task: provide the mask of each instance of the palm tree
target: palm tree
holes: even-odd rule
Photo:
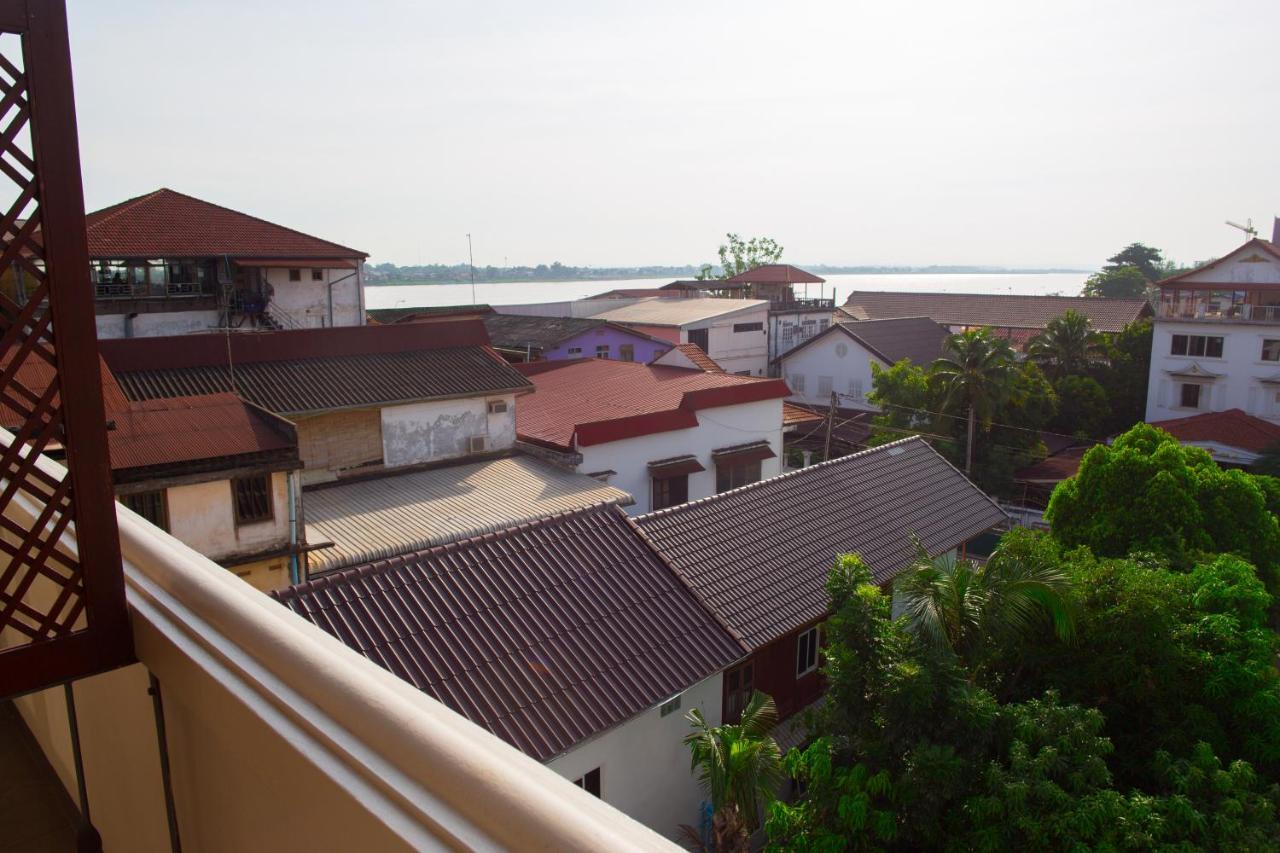
[[[908,630],[928,645],[953,651],[974,674],[981,670],[988,652],[1001,645],[1028,639],[1048,621],[1059,638],[1067,641],[1074,636],[1074,615],[1070,601],[1071,581],[1056,565],[1031,563],[995,557],[980,566],[949,554],[931,558],[917,540],[917,558],[894,581],[894,608],[906,617]]]
[[[968,418],[965,473],[971,475],[972,469],[976,419],[989,417],[995,405],[1006,394],[1010,372],[1014,363],[1014,353],[1007,340],[995,336],[988,330],[983,328],[952,335],[946,340],[951,356],[936,359],[931,368],[933,374],[942,378],[945,386],[944,407],[967,406]]]
[[[750,835],[761,825],[761,803],[774,800],[784,779],[779,747],[769,733],[777,722],[776,708],[772,698],[756,690],[743,711],[739,723],[710,726],[698,708],[692,710],[685,716],[694,729],[684,740],[691,753],[693,770],[697,770],[700,783],[710,796],[713,810],[713,849],[722,853],[748,851]]]
[[[1043,332],[1032,339],[1028,346],[1028,357],[1043,369],[1051,379],[1056,380],[1064,376],[1084,373],[1090,363],[1100,357],[1105,351],[1104,337],[1092,330],[1089,318],[1071,308],[1060,316],[1050,321]]]

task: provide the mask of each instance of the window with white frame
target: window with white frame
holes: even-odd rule
[[[805,675],[817,669],[819,638],[819,628],[815,626],[803,632],[798,636],[797,645],[796,674],[797,678]]]
[[[833,377],[829,376],[818,376],[818,395],[825,398],[830,397],[833,390]]]
[[[788,385],[794,393],[801,394],[805,393],[805,378],[803,374],[793,374],[788,379]]]
[[[1175,334],[1171,336],[1170,354],[1176,356],[1187,356],[1213,358],[1221,358],[1223,354],[1224,338],[1219,336],[1189,335]]]
[[[854,400],[860,402],[864,399],[862,379],[851,378],[848,383],[848,396]]]
[[[1206,395],[1202,385],[1198,383],[1181,383],[1179,389],[1179,407],[1183,408],[1200,409],[1202,400]]]
[[[1266,339],[1262,340],[1261,359],[1262,361],[1280,362],[1280,340],[1274,339]]]

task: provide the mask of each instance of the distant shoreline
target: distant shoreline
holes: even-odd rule
[[[1029,275],[1054,274],[1092,274],[1095,270],[1064,268],[1002,268],[980,267],[831,267],[813,265],[801,268],[819,275]],[[673,281],[672,275],[634,274],[620,277],[615,270],[612,275],[603,273],[598,277],[554,278],[484,278],[477,276],[474,284],[567,284],[597,281],[638,280]],[[472,284],[471,278],[442,279],[416,279],[370,280],[365,283],[369,286],[395,286],[464,285]]]

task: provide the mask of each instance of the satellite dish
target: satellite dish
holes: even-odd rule
[[[1237,223],[1227,220],[1225,224],[1240,230],[1246,234],[1249,240],[1257,237],[1257,230],[1253,227],[1251,218],[1248,218],[1245,225],[1241,225]]]

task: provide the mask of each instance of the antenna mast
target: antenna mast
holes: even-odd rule
[[[1245,226],[1228,220],[1224,223],[1243,232],[1244,232],[1248,239],[1254,239],[1257,235],[1257,230],[1252,224],[1251,218],[1247,218]]]

